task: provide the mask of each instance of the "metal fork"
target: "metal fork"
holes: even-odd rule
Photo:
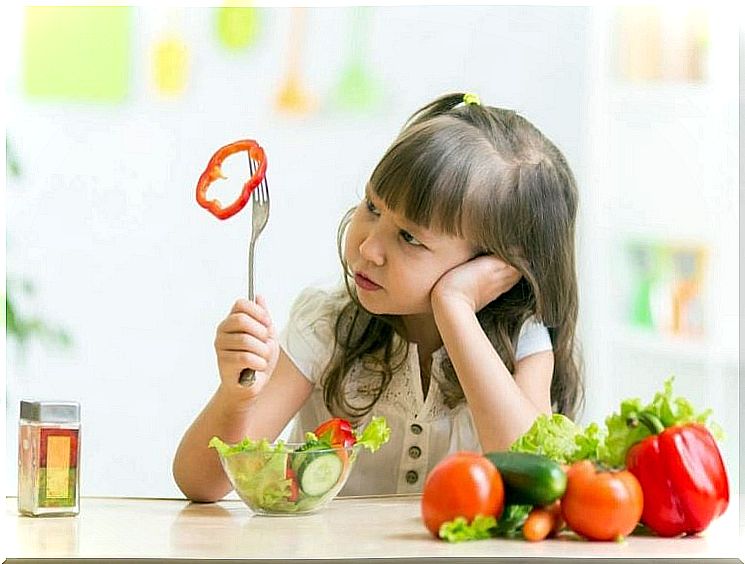
[[[252,195],[252,229],[248,255],[248,297],[249,301],[254,301],[254,252],[255,244],[259,236],[268,222],[270,207],[270,202],[268,186],[265,176],[259,185],[254,191]],[[239,383],[244,386],[249,387],[255,382],[255,374],[254,370],[246,368],[241,371],[239,378]],[[254,161],[249,157],[249,164],[251,176],[253,176],[255,169]]]

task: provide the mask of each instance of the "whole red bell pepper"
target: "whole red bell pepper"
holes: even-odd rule
[[[656,416],[642,411],[638,416],[638,421],[648,427],[653,434],[632,446],[626,455],[626,467],[640,482],[644,497],[644,505],[641,521],[660,536],[668,537],[701,532],[709,525],[711,521],[725,511],[729,502],[729,489],[726,471],[721,455],[713,437],[706,427],[698,423],[684,423],[665,428]]]
[[[265,152],[255,141],[246,139],[234,142],[224,146],[217,150],[208,163],[204,171],[199,178],[196,190],[196,198],[198,203],[219,219],[227,219],[241,210],[248,201],[252,192],[264,178],[267,165]],[[207,191],[212,182],[218,179],[224,179],[221,169],[222,162],[229,156],[241,151],[247,151],[249,159],[258,162],[258,168],[244,184],[241,192],[233,203],[225,207],[216,199],[207,200]]]

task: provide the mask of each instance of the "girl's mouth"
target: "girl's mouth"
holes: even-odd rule
[[[357,286],[362,289],[368,291],[374,291],[382,289],[382,286],[381,286],[367,278],[367,277],[360,273],[356,273],[354,279]]]

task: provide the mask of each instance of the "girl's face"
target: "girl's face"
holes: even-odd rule
[[[386,208],[383,202],[368,189],[365,197],[355,211],[347,229],[344,253],[346,263],[353,274],[360,303],[373,314],[412,315],[431,313],[430,294],[436,282],[449,270],[473,258],[476,254],[472,245],[463,239],[437,233],[414,225],[401,216]]]

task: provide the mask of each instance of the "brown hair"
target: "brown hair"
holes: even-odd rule
[[[371,190],[390,208],[420,226],[467,239],[485,254],[492,254],[512,265],[523,275],[519,283],[477,313],[480,324],[510,372],[514,372],[516,346],[521,326],[531,315],[548,327],[554,354],[554,370],[551,385],[552,409],[573,418],[583,401],[583,389],[575,343],[578,297],[575,263],[575,224],[578,197],[575,179],[561,151],[534,126],[514,111],[475,104],[462,105],[464,93],[444,95],[414,113],[373,171],[369,181]],[[338,231],[339,254],[344,268],[347,299],[335,323],[336,348],[324,376],[324,399],[330,412],[357,419],[369,412],[385,390],[397,369],[406,359],[407,343],[396,335],[406,335],[397,317],[370,314],[359,304],[342,251],[345,230],[352,212],[344,216]],[[351,366],[359,359],[378,377],[369,401],[363,404],[352,402],[347,390]],[[465,400],[451,361],[445,356],[441,389],[450,407]]]

